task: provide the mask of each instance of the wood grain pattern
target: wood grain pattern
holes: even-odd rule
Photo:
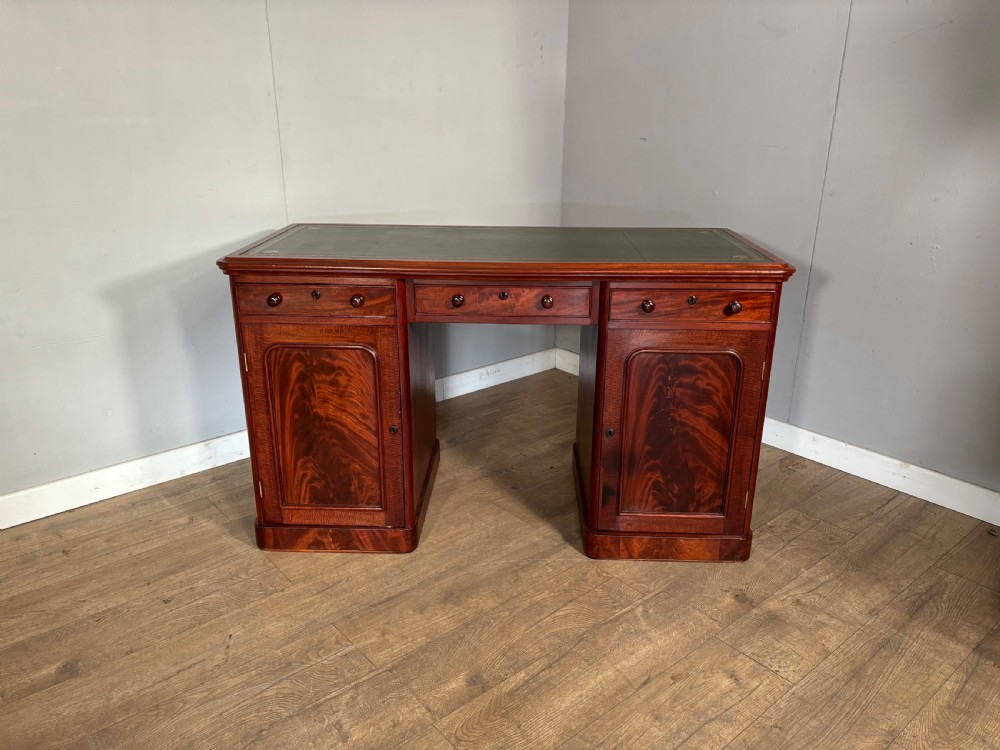
[[[996,604],[984,589],[939,570],[929,570],[860,629],[835,652],[752,724],[731,746],[733,750],[767,747],[777,750],[807,747],[832,750],[850,747],[887,747],[982,639],[997,620]]]
[[[304,527],[406,528],[399,344],[395,329],[386,327],[275,322],[245,324],[240,329],[248,368],[245,376],[250,417],[251,452],[258,489],[259,527],[271,529],[286,525]],[[280,538],[294,539],[304,544],[302,534],[291,529],[287,537],[277,537],[269,530],[260,532],[270,545]],[[340,530],[329,538],[344,539]],[[312,549],[318,536],[307,544]]]
[[[408,357],[409,367],[406,374],[408,381],[403,388],[404,394],[408,389],[410,396],[409,412],[404,414],[404,431],[410,442],[410,450],[403,456],[410,458],[411,464],[408,470],[408,480],[406,525],[411,526],[414,522],[414,518],[425,510],[424,503],[429,495],[433,484],[433,473],[436,469],[438,446],[436,422],[436,412],[435,375],[430,327],[410,324],[401,321],[401,335],[405,332],[405,351]]]
[[[752,322],[765,323],[770,320],[774,295],[770,293],[696,288],[678,289],[647,288],[643,289],[616,289],[611,291],[609,316],[611,320],[651,321],[700,322]],[[734,301],[740,304],[741,310],[733,315],[727,307]],[[642,306],[644,302],[652,302],[653,306],[648,312]]]
[[[976,647],[907,726],[896,743],[900,750],[938,750],[945,748],[968,750],[992,750],[1000,746],[1000,714],[989,708],[1000,705],[1000,679],[997,674],[1000,669],[1000,628],[994,628]]]
[[[352,318],[381,317],[392,317],[397,313],[393,286],[389,285],[315,283],[311,284],[290,284],[280,280],[260,283],[240,283],[235,286],[236,307],[241,315],[290,316],[348,316]],[[280,295],[281,301],[276,306],[268,305],[268,298],[274,294]],[[361,297],[360,305],[352,304],[353,297]]]
[[[641,350],[632,354],[627,361],[622,421],[622,475],[619,513],[723,513],[741,360],[733,353],[699,353]]]
[[[284,345],[268,349],[266,362],[271,386],[282,505],[352,506],[378,508],[383,506],[380,449],[378,363],[376,351],[363,346],[341,345],[299,347]]]
[[[641,687],[587,727],[564,747],[586,750],[667,750],[671,748],[721,748],[733,739],[763,711],[768,708],[792,686],[788,683],[743,655],[715,639],[709,639],[665,671],[646,681]]]
[[[621,328],[607,331],[604,396],[600,440],[600,492],[598,526],[590,529],[595,548],[610,556],[615,549],[629,550],[629,542],[613,543],[608,534],[642,536],[643,556],[650,556],[656,545],[678,548],[676,540],[657,542],[650,537],[690,537],[692,541],[680,559],[702,559],[715,548],[724,560],[746,559],[750,537],[746,511],[761,419],[760,402],[768,333],[739,330],[683,331],[675,329]]]
[[[1000,592],[1000,532],[994,524],[978,523],[968,535],[940,564],[942,568],[994,591]]]
[[[419,549],[411,555],[306,555],[259,551],[252,542],[253,517],[245,512],[251,465],[243,461],[0,532],[4,571],[0,584],[0,746],[14,750],[58,748],[398,748],[444,750],[452,747],[599,748],[856,748],[991,750],[999,744],[996,711],[1000,602],[987,569],[997,538],[968,517],[907,497],[886,513],[874,487],[835,481],[844,474],[771,450],[773,474],[759,479],[759,507],[782,510],[754,528],[754,555],[743,565],[680,565],[587,559],[576,529],[571,482],[562,464],[548,476],[573,439],[576,382],[566,373],[552,371],[441,403],[441,474]],[[799,649],[811,639],[826,643],[819,657],[784,678],[762,665],[753,638],[731,643],[726,628],[743,620],[784,635]],[[493,417],[546,435],[527,446],[498,435]],[[869,499],[877,531],[846,529],[863,514],[853,494]],[[840,611],[851,632],[832,642],[825,624]],[[823,491],[823,519],[809,499]]]
[[[796,682],[809,673],[898,595],[909,586],[964,537],[976,521],[908,497],[906,503],[856,535],[724,631],[720,638],[789,680]],[[853,505],[849,495],[842,500],[848,513]]]
[[[485,285],[457,281],[446,284],[414,284],[414,321],[449,320],[479,322],[497,321],[512,322],[552,322],[585,323],[590,321],[593,291],[592,285],[567,286],[563,285],[527,285],[506,283]],[[541,302],[547,297],[551,298],[551,307],[545,308]],[[458,294],[463,301],[459,307],[454,304],[453,299]]]
[[[591,506],[594,458],[595,432],[599,432],[600,426],[598,419],[600,412],[599,400],[601,396],[598,381],[603,382],[603,378],[599,375],[598,340],[598,330],[596,326],[585,326],[580,329],[579,371],[576,416],[575,455],[579,466],[577,470],[583,479],[578,488],[582,502],[582,512],[586,513]]]

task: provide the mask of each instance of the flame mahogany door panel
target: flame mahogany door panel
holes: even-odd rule
[[[747,495],[753,463],[768,336],[768,331],[647,329],[616,328],[608,331],[598,527],[602,531],[635,533],[701,534],[717,536],[743,535]]]
[[[243,325],[242,334],[246,355],[248,398],[259,502],[264,525],[294,524],[316,526],[383,527],[404,526],[403,461],[397,336],[395,327],[256,323]]]

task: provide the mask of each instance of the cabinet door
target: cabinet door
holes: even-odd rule
[[[246,354],[249,418],[262,523],[269,524],[298,524],[324,526],[402,526],[404,522],[402,443],[397,337],[394,327],[274,324],[246,324],[241,332]]]
[[[608,531],[693,534],[743,534],[747,492],[752,467],[768,332],[747,331],[614,329],[608,331],[607,373],[602,439],[600,528]]]

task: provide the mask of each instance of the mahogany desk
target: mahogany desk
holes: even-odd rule
[[[590,557],[741,561],[749,556],[753,494],[781,285],[795,269],[739,236],[720,229],[604,229],[324,225],[293,225],[218,262],[230,279],[251,448],[259,546],[270,549],[410,552],[416,547],[438,463],[433,362],[427,322],[582,325],[577,430],[572,456],[586,552]]]

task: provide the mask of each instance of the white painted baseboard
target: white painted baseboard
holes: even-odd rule
[[[0,530],[244,458],[249,455],[247,433],[244,431],[0,496]],[[767,444],[1000,526],[1000,493],[778,421],[765,419],[763,441]],[[554,348],[442,378],[436,382],[436,399],[441,401],[555,368],[577,376],[579,369],[579,354]]]
[[[248,457],[249,451],[247,432],[242,431],[191,445],[182,447],[0,496],[0,529],[6,528],[69,510]]]
[[[556,349],[553,348],[437,379],[435,384],[436,400],[441,401],[549,370],[556,367]]]
[[[762,438],[764,443],[953,510],[1000,526],[1000,492],[995,491],[887,456],[824,436],[790,424],[766,418]]]

